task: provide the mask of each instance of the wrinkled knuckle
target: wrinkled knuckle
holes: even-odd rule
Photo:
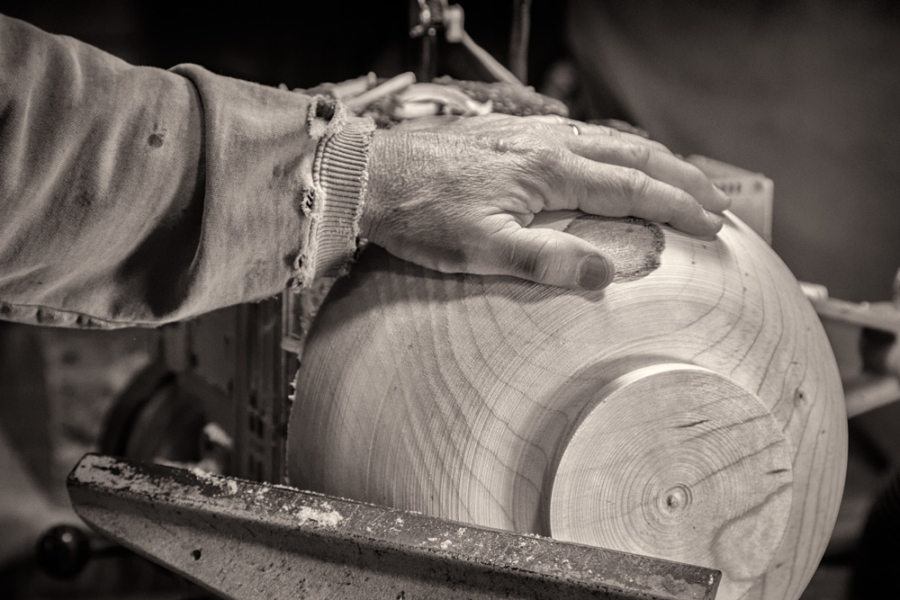
[[[651,159],[653,150],[647,145],[633,143],[628,145],[628,152],[636,168],[641,169],[645,169],[648,165]]]
[[[625,169],[621,177],[620,183],[623,192],[627,197],[636,198],[644,196],[647,192],[649,184],[649,177],[642,172],[636,169]]]
[[[563,161],[563,153],[562,149],[543,140],[535,139],[531,145],[530,154],[530,161],[533,167],[541,168],[545,168],[549,166],[559,166]]]
[[[567,190],[580,188],[588,184],[591,175],[572,153],[560,148],[554,148],[549,151],[548,157],[541,170],[544,181],[552,188],[547,192],[558,193]]]
[[[522,248],[518,248],[509,255],[509,267],[511,271],[522,277],[533,279],[535,274],[539,269],[538,265],[539,261],[536,253],[526,251]]]
[[[545,240],[536,254],[532,272],[532,278],[538,281],[547,281],[553,273],[553,258],[555,254],[557,244],[551,240]]]
[[[623,136],[622,132],[617,129],[605,125],[603,126],[599,126],[605,134],[611,137],[622,138]]]
[[[525,278],[537,281],[544,281],[550,273],[550,262],[551,250],[549,241],[543,240],[539,246],[533,247],[527,244],[518,244],[514,249],[510,256],[511,262],[510,268],[516,273]]]

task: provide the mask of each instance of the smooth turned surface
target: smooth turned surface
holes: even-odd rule
[[[367,250],[349,278],[340,282],[327,300],[306,343],[289,430],[290,481],[298,487],[418,511],[440,517],[694,563],[724,571],[718,598],[797,599],[820,560],[836,518],[846,465],[846,419],[837,368],[820,323],[791,274],[767,245],[733,216],[716,239],[700,239],[636,219],[608,219],[559,213],[546,215],[535,225],[565,229],[604,248],[617,265],[618,279],[603,292],[571,292],[507,278],[437,274],[396,259],[377,248]]]
[[[549,506],[550,531],[559,539],[590,544],[599,540],[618,548],[700,565],[713,565],[723,571],[722,593],[733,592],[738,581],[748,581],[763,575],[782,540],[790,512],[792,493],[792,468],[789,445],[777,423],[761,401],[724,376],[704,368],[682,364],[663,364],[640,368],[610,382],[599,391],[567,442],[555,474]],[[640,507],[636,510],[622,511],[619,507]]]

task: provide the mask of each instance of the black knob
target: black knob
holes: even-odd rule
[[[45,533],[38,542],[36,552],[37,565],[51,577],[58,579],[71,579],[77,576],[83,569],[91,557],[90,543],[86,534],[78,528],[68,525],[60,525],[52,528]]]

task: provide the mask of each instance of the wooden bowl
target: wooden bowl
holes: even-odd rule
[[[568,212],[545,215],[534,226],[560,228],[601,246],[617,266],[617,280],[603,292],[574,292],[503,277],[444,275],[412,265],[373,246],[331,293],[316,320],[304,351],[289,429],[290,482],[299,487],[481,525],[595,545],[716,568],[724,572],[718,598],[798,599],[816,568],[834,526],[846,469],[846,413],[837,367],[820,322],[792,275],[775,253],[744,224],[730,214],[717,239],[700,239],[639,219],[608,219]]]

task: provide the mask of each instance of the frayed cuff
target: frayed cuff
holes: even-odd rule
[[[309,131],[314,138],[321,137],[315,156],[313,167],[313,187],[305,192],[302,208],[307,217],[305,241],[294,265],[294,288],[307,287],[320,277],[337,277],[346,274],[356,252],[360,221],[366,189],[368,153],[375,125],[371,119],[347,116],[347,108],[331,99],[316,96],[310,108],[309,119]]]

